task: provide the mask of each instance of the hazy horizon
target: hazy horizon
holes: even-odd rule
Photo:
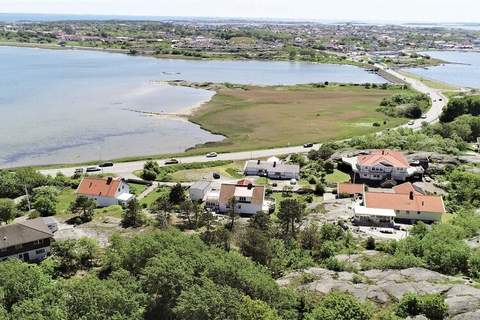
[[[69,0],[2,0],[2,7],[0,12],[6,14],[40,14],[73,15],[150,17],[207,18],[248,19],[291,20],[306,20],[340,22],[347,21],[370,22],[421,23],[478,23],[478,13],[480,9],[480,3],[474,3],[470,0],[458,0],[454,2],[450,0],[405,0],[400,3],[396,4],[382,0],[365,0],[360,2],[353,0],[338,0],[333,3],[326,3],[322,4],[313,0],[297,0],[293,6],[291,1],[281,0],[232,0],[228,1],[216,0],[178,0],[174,2],[161,0],[85,0],[73,2]]]

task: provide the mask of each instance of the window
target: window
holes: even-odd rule
[[[40,250],[36,250],[36,254],[41,254],[45,253],[45,249],[38,249]]]

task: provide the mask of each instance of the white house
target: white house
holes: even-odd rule
[[[0,228],[0,262],[9,258],[17,258],[29,262],[37,262],[46,258],[50,252],[51,244],[53,240],[53,234],[49,227],[42,218],[36,218],[38,219],[27,220],[14,224],[2,226]]]
[[[424,169],[420,166],[411,166],[405,156],[401,152],[388,150],[374,150],[368,154],[350,158],[343,158],[342,161],[352,167],[352,171],[362,180],[382,181],[387,180],[405,181],[409,177],[419,174],[424,174]]]
[[[231,211],[231,199],[235,199],[235,212],[239,214],[253,215],[261,211],[267,212],[270,207],[270,202],[265,200],[265,186],[254,186],[249,180],[242,180],[234,184],[225,183],[221,185],[219,190],[213,190],[208,193],[205,198],[206,206],[220,213],[226,213]]]
[[[300,175],[300,166],[295,164],[285,164],[277,159],[269,159],[269,161],[253,160],[246,161],[244,169],[244,174],[247,176],[264,176],[273,179],[282,180],[299,179]]]
[[[84,177],[76,191],[76,196],[85,196],[96,201],[97,203],[97,207],[105,207],[118,204],[123,205],[132,200],[135,196],[129,192],[129,187],[125,180],[121,178],[117,178],[109,177],[105,178],[91,177]]]

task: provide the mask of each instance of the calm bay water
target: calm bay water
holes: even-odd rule
[[[85,161],[182,151],[199,143],[222,140],[223,136],[213,135],[184,120],[149,116],[131,111],[132,109],[162,113],[178,112],[204,103],[212,97],[214,92],[189,88],[168,86],[154,81],[182,79],[196,81],[226,82],[263,85],[304,83],[328,81],[337,82],[385,82],[382,78],[355,67],[304,63],[247,61],[208,61],[166,60],[87,51],[47,50],[26,48],[0,47],[0,114],[2,121],[0,128],[0,167]]]
[[[423,68],[410,68],[405,70],[424,77],[463,87],[480,88],[480,53],[478,52],[441,51],[431,51],[429,52],[423,52],[423,53],[445,61],[452,62],[452,64],[447,64],[440,66],[431,67],[427,69]]]

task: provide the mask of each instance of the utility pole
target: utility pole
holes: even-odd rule
[[[24,188],[26,196],[28,207],[29,211],[31,211],[31,205],[30,201],[27,187],[25,183],[24,184]]]

